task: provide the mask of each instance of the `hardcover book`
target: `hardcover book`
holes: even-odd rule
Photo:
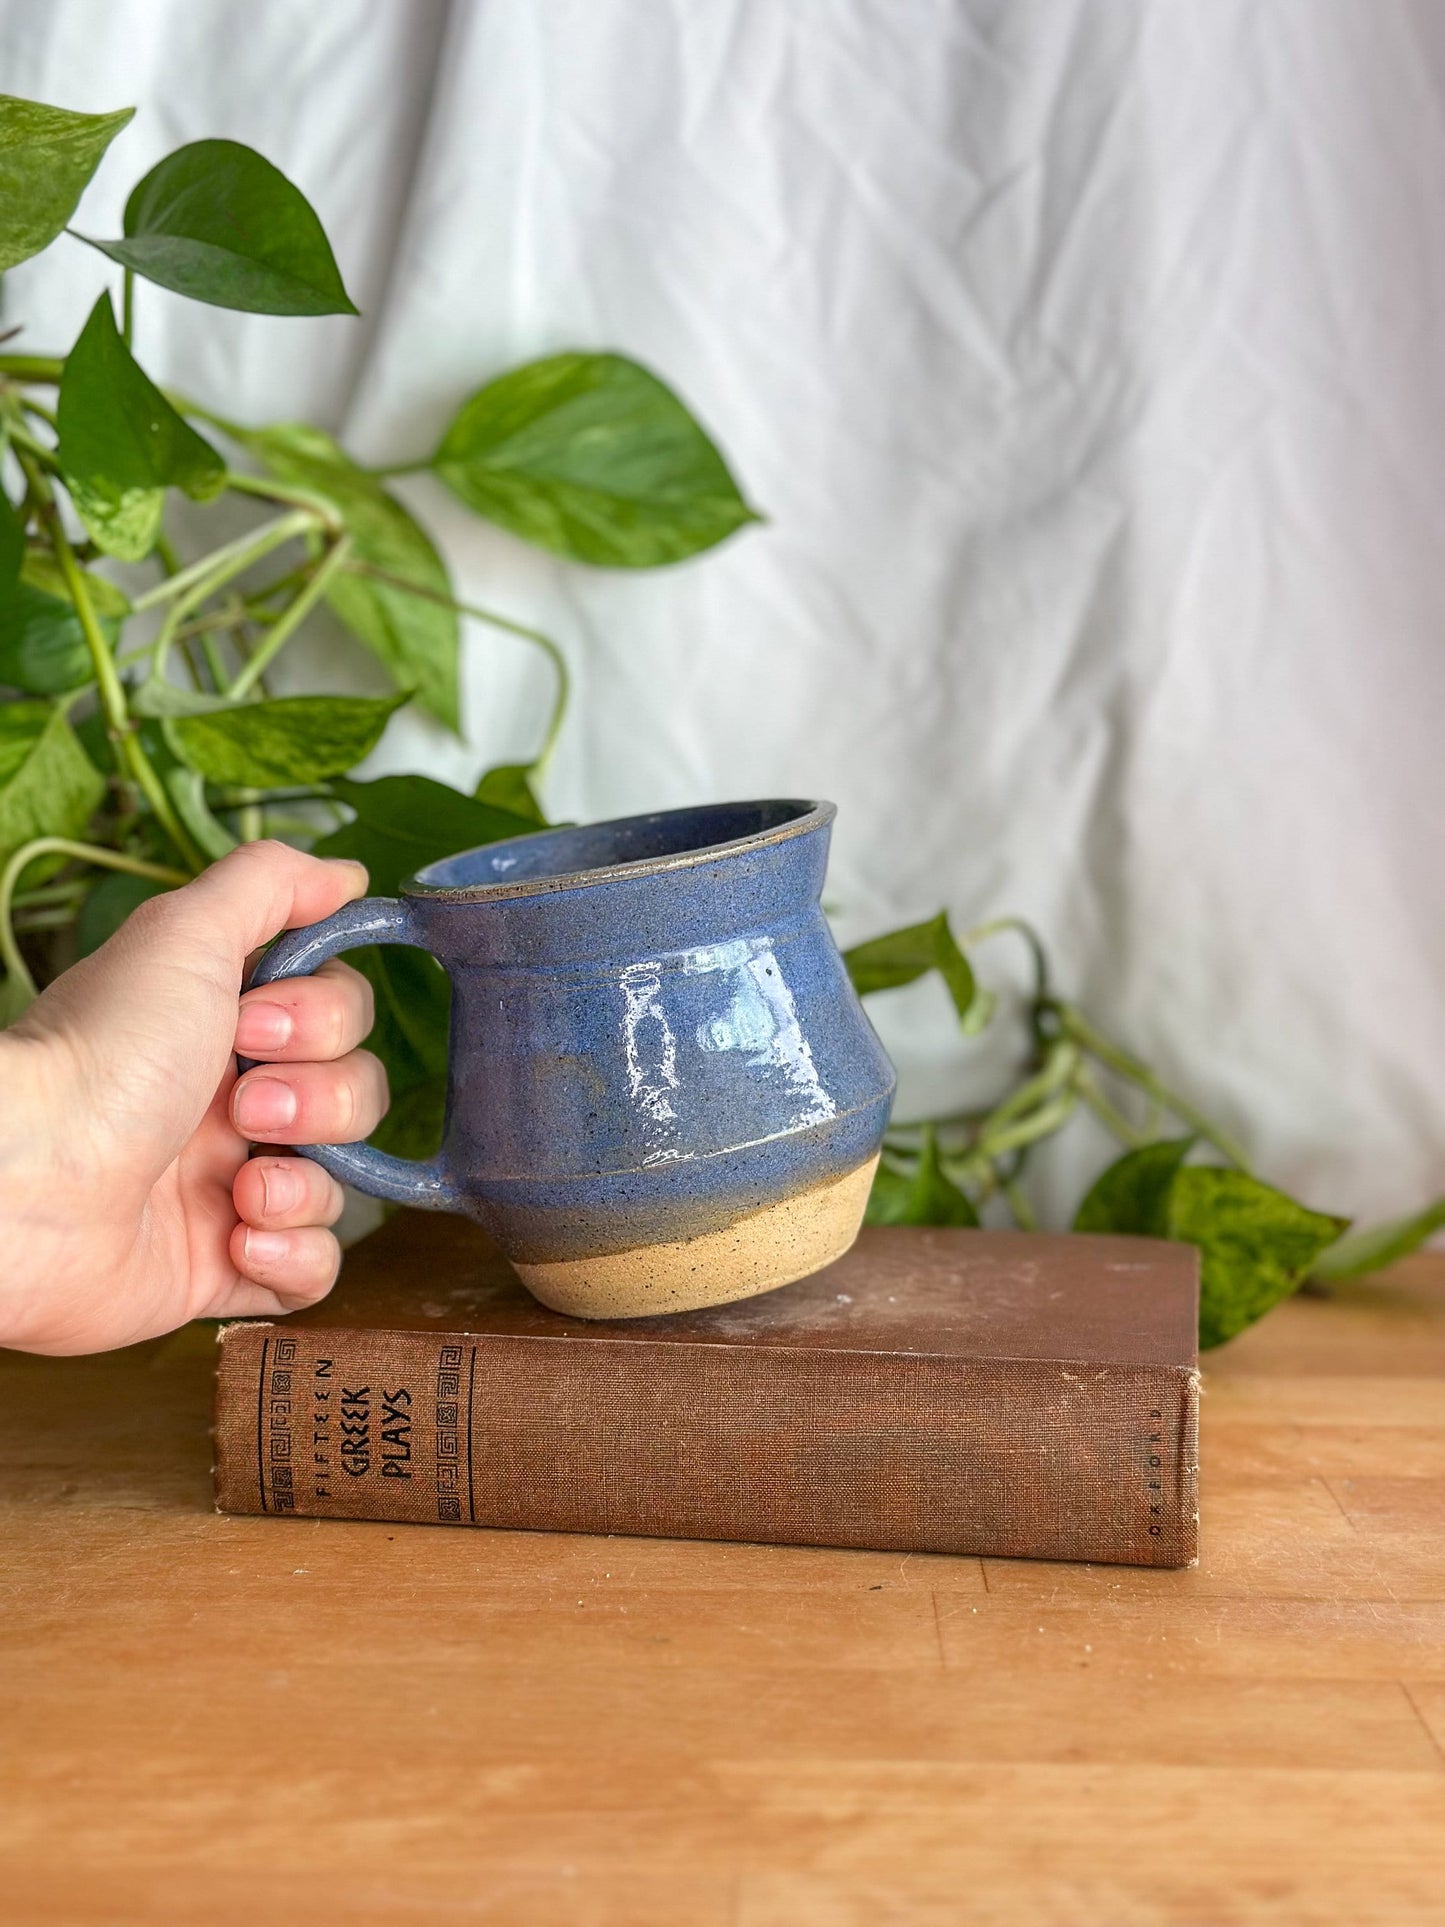
[[[847,1256],[803,1281],[738,1304],[680,1315],[585,1324],[542,1308],[475,1224],[456,1217],[403,1212],[352,1249],[330,1299],[283,1322],[244,1321],[222,1328],[216,1404],[217,1502],[222,1511],[1180,1566],[1197,1556],[1197,1252],[1185,1244],[1126,1238],[922,1228],[867,1228]]]

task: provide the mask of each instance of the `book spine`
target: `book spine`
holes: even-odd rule
[[[221,1511],[1176,1566],[1194,1562],[1197,1537],[1197,1373],[1181,1367],[1109,1369],[1064,1362],[1005,1361],[545,1337],[479,1337],[247,1324],[223,1331],[216,1406],[217,1500]]]

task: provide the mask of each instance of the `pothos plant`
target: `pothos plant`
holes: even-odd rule
[[[136,281],[221,308],[298,317],[355,313],[318,216],[295,185],[248,146],[211,139],[183,146],[149,171],[128,196],[119,237],[76,236],[119,269],[120,314],[106,286],[66,355],[0,350],[0,684],[12,692],[0,710],[0,1024],[16,1019],[42,982],[103,941],[144,897],[180,884],[239,841],[269,834],[367,864],[375,891],[391,894],[420,863],[544,824],[538,792],[568,701],[565,659],[547,636],[505,614],[458,600],[433,541],[386,481],[423,470],[480,516],[551,552],[587,566],[651,569],[698,555],[755,519],[718,450],[676,394],[635,361],[607,352],[558,354],[497,376],[462,402],[429,459],[367,468],[310,425],[246,426],[155,385],[137,357]],[[972,1225],[989,1205],[1033,1224],[1021,1179],[1030,1152],[1086,1108],[1126,1147],[1084,1197],[1076,1228],[1188,1239],[1202,1250],[1204,1343],[1229,1338],[1310,1276],[1342,1278],[1389,1261],[1445,1223],[1445,1201],[1399,1224],[1345,1239],[1346,1220],[1306,1208],[1252,1174],[1243,1150],[1057,993],[1038,936],[1013,918],[956,934],[943,914],[848,950],[847,968],[864,996],[938,973],[969,1035],[991,1022],[995,999],[976,982],[971,953],[1008,932],[1025,943],[1033,970],[1018,1077],[991,1107],[891,1129],[868,1212],[874,1223]],[[557,677],[551,720],[532,760],[489,770],[469,795],[417,774],[363,781],[350,774],[408,702],[457,730],[460,623],[466,618],[521,638],[545,652]],[[0,96],[0,273],[65,235],[82,192],[132,110],[93,116]],[[386,1064],[394,1101],[377,1141],[405,1156],[435,1148],[444,1105],[449,993],[441,968],[419,951],[379,949],[354,954],[377,993],[372,1047]],[[323,604],[388,673],[392,695],[275,694],[270,679],[279,657]],[[251,525],[200,555],[180,554],[164,528],[167,493],[246,505]],[[96,565],[129,564],[124,586]]]

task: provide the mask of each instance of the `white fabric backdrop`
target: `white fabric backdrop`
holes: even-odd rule
[[[141,285],[138,344],[152,371],[244,418],[319,418],[367,460],[422,454],[462,394],[507,364],[566,346],[616,346],[655,366],[711,425],[770,525],[664,576],[570,570],[476,524],[424,479],[409,480],[466,593],[550,628],[576,667],[579,697],[547,793],[555,812],[588,817],[723,795],[815,792],[841,804],[830,895],[849,940],[949,904],[964,923],[1012,908],[1036,919],[1085,1005],[1248,1139],[1267,1172],[1321,1205],[1381,1214],[1445,1189],[1442,771],[1445,449],[1445,11],[1431,0],[808,0],[0,0],[0,88],[81,108],[140,107],[84,205],[82,226],[112,232],[128,185],[170,146],[218,133],[257,145],[312,196],[366,320],[283,321],[198,309]],[[463,781],[533,743],[547,703],[546,671],[520,647],[478,630],[467,639],[465,746],[418,722],[395,728],[382,761]],[[936,986],[919,986],[879,1013],[912,1111],[977,1089],[991,1050],[959,1044]],[[3,310],[36,349],[71,341],[93,296],[100,257],[70,242],[6,279]],[[1044,1165],[1043,1190],[1056,1215],[1100,1153],[1086,1128]]]

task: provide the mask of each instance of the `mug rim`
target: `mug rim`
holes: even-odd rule
[[[704,812],[786,805],[797,809],[797,816],[745,836],[672,853],[511,882],[497,881],[464,885],[428,884],[425,873],[459,857],[495,847],[487,843],[437,859],[408,876],[401,885],[402,895],[430,902],[474,902],[542,895],[640,877],[696,868],[746,851],[785,842],[828,825],[836,815],[836,805],[829,801],[774,797],[691,805],[663,811],[634,813],[592,824],[549,826],[530,833],[498,840],[509,845],[526,845],[571,829],[605,830],[641,822],[663,823],[672,818],[694,817]]]

